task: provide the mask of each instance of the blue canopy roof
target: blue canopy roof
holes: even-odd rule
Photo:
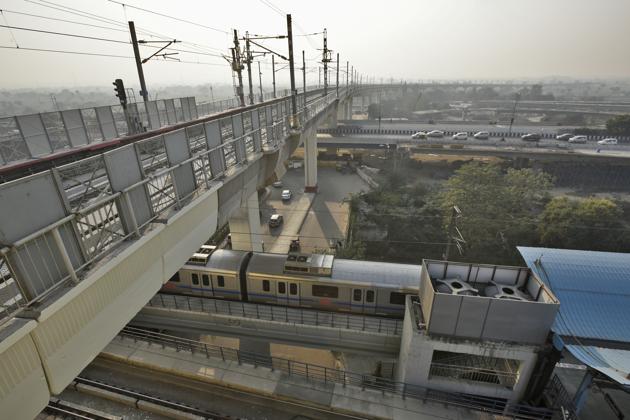
[[[550,287],[560,302],[560,309],[552,328],[554,333],[571,340],[567,349],[584,363],[606,374],[624,385],[630,385],[630,351],[621,351],[618,347],[630,346],[630,254],[529,247],[517,247],[528,267],[544,282]],[[588,345],[580,345],[580,341],[588,340]],[[618,342],[613,347],[611,342]]]

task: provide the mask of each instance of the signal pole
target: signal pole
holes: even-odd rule
[[[303,84],[304,102],[304,106],[306,103],[306,75],[305,56],[305,52],[303,49],[302,53],[303,65],[302,69],[303,77]]]
[[[241,54],[239,45],[238,36],[237,30],[234,30],[234,48],[232,48],[232,65],[233,71],[236,71],[238,76],[239,85],[237,89],[238,91],[237,93],[239,98],[240,104],[244,108],[245,104],[243,85],[242,74]]]
[[[330,52],[327,46],[327,30],[325,27],[324,31],[323,46],[323,54],[322,61],[323,65],[324,81],[324,96],[326,96],[328,92],[328,64],[331,60],[330,56]]]
[[[297,114],[297,103],[295,83],[294,64],[293,48],[292,27],[292,23],[291,14],[287,14],[287,24],[288,40],[289,56],[290,76],[292,99],[292,109],[294,118]]]
[[[275,70],[275,56],[276,55],[272,54],[272,74],[273,94],[273,98],[276,98],[276,89]]]
[[[347,61],[346,64],[346,88],[348,88],[349,72],[349,61]]]
[[[251,69],[252,57],[250,50],[250,44],[248,32],[247,31],[245,36],[246,48],[246,60],[248,77],[249,91],[249,101],[252,106],[254,103],[253,85]]]
[[[259,82],[260,94],[260,102],[263,102],[263,97],[262,80],[262,75],[260,67],[260,61],[258,61]]]
[[[339,97],[339,53],[337,53],[336,60],[336,96]]]
[[[133,48],[137,69],[141,88],[140,93],[146,103],[149,100],[143,70],[142,63],[139,50],[137,38],[135,30],[135,26],[133,21],[128,21],[129,28],[132,41]]]

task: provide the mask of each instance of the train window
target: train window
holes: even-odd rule
[[[312,295],[317,297],[336,298],[338,297],[338,288],[334,286],[318,285],[312,285]]]
[[[225,281],[224,276],[219,275],[217,278],[218,287],[225,287]]]
[[[374,291],[370,290],[369,290],[367,291],[366,292],[366,302],[369,303],[373,303],[374,301],[375,294]]]
[[[268,280],[264,280],[263,279],[262,284],[263,291],[268,292],[270,291],[270,281]]]
[[[390,304],[400,305],[404,305],[405,303],[405,299],[406,295],[404,293],[392,292],[391,291],[390,298]]]
[[[362,290],[360,289],[354,289],[353,294],[353,300],[357,302],[360,302],[362,299]]]
[[[292,295],[297,295],[298,289],[297,284],[295,283],[290,283],[289,288],[291,296]]]
[[[202,277],[202,282],[203,286],[208,286],[210,285],[209,276],[205,274],[203,274]]]
[[[180,282],[179,272],[178,270],[169,280],[171,282]]]
[[[192,284],[195,285],[199,285],[199,279],[198,274],[194,273],[192,275]]]
[[[282,282],[278,282],[278,293],[281,294],[285,294],[286,292],[286,283]]]

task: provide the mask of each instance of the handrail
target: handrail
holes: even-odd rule
[[[551,419],[554,413],[552,410],[524,405],[507,405],[504,400],[453,392],[440,391],[412,384],[397,381],[387,378],[363,374],[283,358],[244,351],[237,349],[209,344],[202,342],[150,331],[140,328],[126,326],[119,334],[120,339],[128,338],[149,343],[173,348],[177,351],[187,351],[204,355],[208,358],[219,358],[224,361],[235,361],[240,365],[244,363],[249,365],[267,367],[273,371],[278,370],[290,376],[298,376],[310,381],[356,386],[364,390],[368,388],[400,396],[404,399],[408,397],[490,413],[506,415],[519,419]]]

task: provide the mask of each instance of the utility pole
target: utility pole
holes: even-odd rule
[[[243,107],[245,106],[244,91],[243,86],[242,73],[241,54],[239,45],[238,36],[237,30],[234,30],[234,47],[232,50],[232,67],[233,71],[237,72],[239,85],[237,89],[237,93],[240,101],[240,105]]]
[[[258,61],[259,82],[260,94],[260,102],[263,102],[263,97],[262,80],[262,75],[260,67],[260,61]]]
[[[321,69],[322,68],[318,67],[318,88],[320,88],[321,84]]]
[[[304,102],[304,107],[306,104],[306,73],[305,56],[305,52],[303,49],[302,53],[303,65],[302,69],[303,77],[303,84]]]
[[[293,46],[292,29],[292,25],[291,14],[287,14],[287,26],[288,38],[289,56],[290,76],[292,99],[292,109],[294,118],[297,114],[297,101],[295,83],[294,65]]]
[[[453,206],[451,216],[449,223],[447,243],[445,251],[443,258],[446,262],[448,259],[450,254],[450,250],[454,239],[457,247],[461,254],[462,250],[461,243],[465,243],[465,241],[456,225],[457,220],[461,215],[461,211],[457,206]]]
[[[515,119],[515,115],[517,106],[517,104],[520,98],[520,94],[516,92],[515,96],[515,100],[514,104],[511,118],[510,123],[508,137],[511,137],[512,127]]]
[[[351,70],[351,80],[350,80],[352,87],[354,84],[354,68],[352,65]]]
[[[248,77],[249,91],[249,101],[252,106],[254,103],[253,85],[251,69],[252,60],[252,56],[250,50],[250,44],[248,32],[247,31],[245,36],[246,44],[246,60]]]
[[[336,60],[336,96],[339,97],[339,53],[337,53]]]
[[[346,64],[346,88],[348,88],[349,72],[349,61],[347,61]]]
[[[323,46],[323,54],[322,58],[324,78],[324,96],[326,96],[328,92],[328,64],[331,60],[330,53],[327,46],[327,30],[325,27],[324,31]]]
[[[275,100],[276,96],[276,89],[275,70],[275,54],[272,54],[272,72],[273,78],[272,76],[273,92],[273,97]]]
[[[211,101],[212,102],[214,102],[214,98],[213,89],[212,85],[210,85]]]
[[[143,70],[138,44],[138,42],[135,30],[135,26],[133,21],[128,21],[129,28],[131,37],[137,69],[141,88],[140,93],[146,103],[149,100]]]

